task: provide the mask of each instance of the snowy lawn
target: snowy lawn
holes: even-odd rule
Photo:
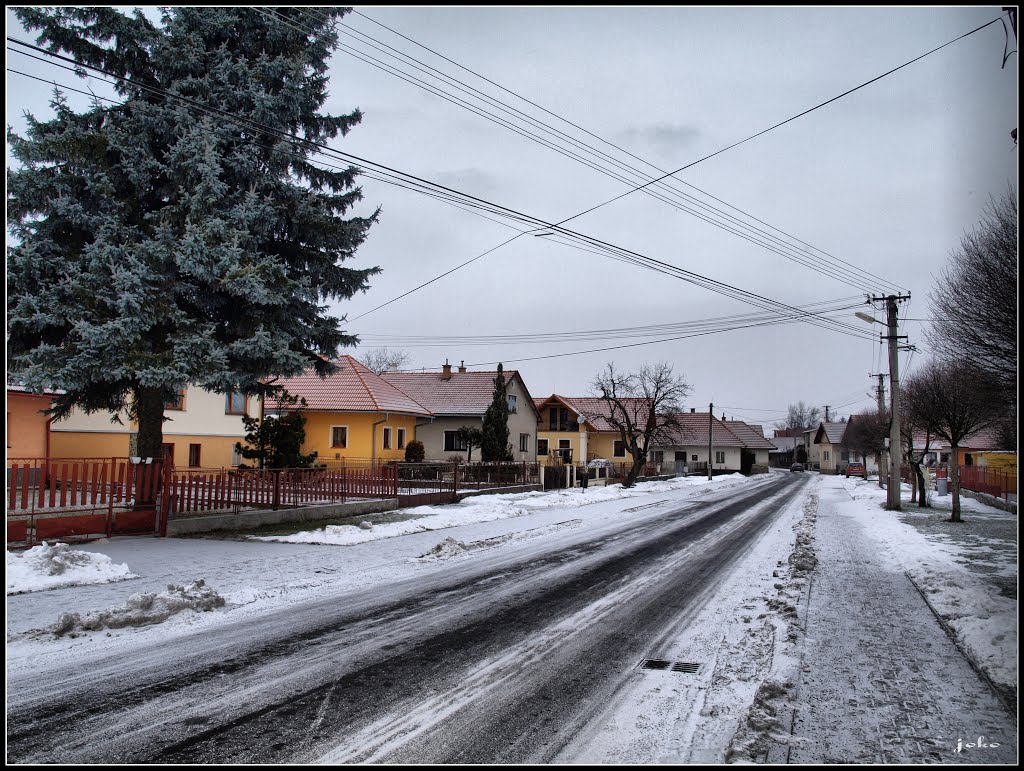
[[[109,556],[73,548],[65,543],[50,544],[46,542],[25,551],[8,551],[6,558],[6,594],[11,595],[86,584],[100,584],[138,578],[125,564],[114,564]]]

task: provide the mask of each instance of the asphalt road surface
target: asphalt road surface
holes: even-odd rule
[[[574,530],[571,539],[548,539],[528,550],[498,549],[487,558],[462,561],[429,576],[308,603],[96,661],[8,682],[8,761],[82,763],[542,763],[550,760],[601,709],[644,658],[658,658],[659,647],[705,605],[733,561],[754,543],[806,481],[804,475],[783,475],[702,501],[661,501],[625,511],[613,528]]]

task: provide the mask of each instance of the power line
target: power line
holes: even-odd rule
[[[563,235],[603,250],[641,266],[768,310],[773,309],[792,319],[801,318],[808,323],[863,338],[861,330],[845,324],[820,317],[816,314],[803,312],[794,307],[672,265],[522,213],[420,178],[301,137],[297,137],[265,125],[160,88],[109,73],[97,67],[85,64],[8,36],[8,41],[113,78],[119,81],[165,98],[171,98],[203,112],[222,116],[254,129],[283,139],[290,144],[298,144],[317,154],[327,154],[367,165],[379,172],[400,177],[404,180],[455,196],[472,205],[481,205],[502,216],[510,216],[523,222],[552,229]]]
[[[825,275],[863,290],[876,284],[866,284],[857,273],[879,280],[888,285],[881,277],[816,248],[689,183],[678,180],[687,186],[802,244],[811,248],[846,266],[845,271],[802,248],[786,242],[767,232],[671,187],[658,182],[658,187],[678,196],[706,210],[731,221],[727,225],[659,195],[653,195],[658,199],[726,231],[734,234]],[[372,42],[357,41],[386,54],[376,43],[397,55],[416,63],[413,68],[430,75],[423,67],[455,84],[457,89],[468,94],[470,90],[508,114],[516,113],[520,120],[528,121],[548,133],[552,133],[595,156],[600,156],[625,171],[648,181],[647,174],[541,121],[415,58],[344,23],[339,23],[340,26]],[[474,71],[453,62],[457,66],[534,106],[625,154],[664,174],[663,170],[613,143],[607,141],[572,122],[497,84]],[[345,49],[350,55],[433,93],[448,101],[480,114],[477,109],[458,98],[451,99],[443,93],[438,93],[437,87],[413,76],[403,77],[409,73],[398,74],[387,65],[371,57],[372,61]],[[548,141],[529,131],[525,133],[504,120],[487,113],[484,117],[538,142],[627,184],[636,184],[615,173],[597,167],[573,153],[554,146]],[[772,240],[777,244],[768,244],[733,229],[732,224],[750,230],[758,235]],[[450,62],[448,58],[384,25],[380,25],[393,33]],[[792,253],[780,251],[779,246],[785,249],[796,250]],[[375,22],[364,14],[357,12],[361,16]],[[651,194],[649,190],[643,192]]]

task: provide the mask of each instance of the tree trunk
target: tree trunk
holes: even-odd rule
[[[950,522],[961,522],[960,495],[959,465],[958,462],[958,446],[952,443],[949,471],[949,475],[952,491],[952,513]]]
[[[623,485],[624,488],[632,487],[635,483],[641,471],[644,464],[644,456],[638,457],[634,455],[632,468],[629,471]]]
[[[138,427],[137,453],[140,458],[152,458],[155,465],[163,460],[162,426],[164,407],[164,398],[160,389],[144,388],[137,388],[134,393],[136,416]],[[136,509],[149,507],[155,504],[154,495],[157,491],[151,485],[141,484],[145,474],[153,472],[159,466],[153,465],[140,465],[133,470],[136,475]]]
[[[912,463],[913,472],[917,481],[917,486],[919,491],[918,504],[920,508],[926,508],[930,506],[927,486],[922,468],[920,463]]]
[[[164,399],[160,389],[146,388],[137,388],[134,393],[138,427],[138,455],[144,458],[149,457],[158,461],[163,459],[162,427],[164,411]]]

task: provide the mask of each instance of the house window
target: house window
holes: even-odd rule
[[[507,395],[507,404],[509,413],[517,413],[517,395]]]
[[[389,427],[384,427],[383,432],[382,443],[383,449],[391,449],[391,433],[392,429]]]
[[[168,459],[173,467],[174,461],[174,443],[163,443],[161,446],[163,457]]]
[[[615,440],[613,448],[613,457],[625,457],[626,453],[626,450],[624,442],[620,440]]]
[[[715,451],[715,463],[721,464],[725,464],[725,451]]]
[[[331,426],[331,448],[347,448],[347,426]]]
[[[675,456],[674,458],[676,462],[683,462],[685,463],[687,459],[685,451],[675,451]],[[693,460],[696,460],[696,456],[693,456]]]
[[[823,458],[826,462],[830,459],[830,455],[829,451],[823,451]]]
[[[537,456],[547,456],[549,452],[548,443],[548,439],[537,439]]]
[[[468,450],[468,446],[457,430],[446,430],[444,433],[444,451],[449,452],[465,451]]]
[[[191,467],[197,467],[201,466],[201,444],[189,444],[189,460],[188,465]]]
[[[246,398],[244,394],[230,390],[226,395],[225,414],[234,415],[246,415]]]
[[[558,407],[551,407],[549,410],[549,430],[554,431],[558,430]]]
[[[571,441],[568,439],[559,439],[558,455],[562,458],[563,462],[570,462],[572,457]]]
[[[698,461],[698,456],[697,454],[693,454],[691,457],[691,460],[694,461]]]
[[[664,451],[657,450],[652,452],[652,462],[657,463],[662,463],[664,460]]]
[[[529,446],[530,434],[526,433],[521,433],[519,439],[519,448],[520,452],[529,452]]]
[[[397,449],[405,449],[406,443],[406,429],[402,428],[397,428]]]
[[[164,405],[165,410],[185,410],[185,400],[186,388],[181,388],[176,396],[171,399],[165,400]]]
[[[237,466],[241,465],[242,457],[240,449],[237,445],[232,448],[231,465],[233,466]]]

